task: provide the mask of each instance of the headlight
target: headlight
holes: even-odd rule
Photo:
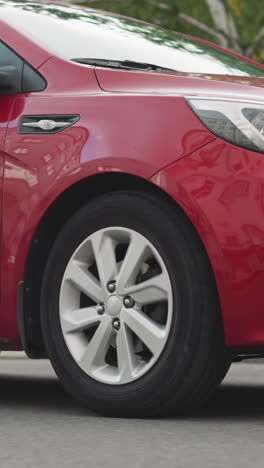
[[[186,99],[193,110],[208,129],[217,136],[235,145],[255,151],[264,153],[264,105],[247,102],[242,102],[222,100],[196,99]]]

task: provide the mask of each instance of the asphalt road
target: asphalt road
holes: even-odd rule
[[[233,366],[226,380],[208,406],[195,416],[187,419],[129,420],[104,418],[88,412],[71,400],[61,387],[47,361],[31,361],[23,359],[0,359],[0,416],[1,420],[0,439],[0,468],[31,467],[73,468],[82,467],[93,468],[108,467],[123,468],[160,467],[209,468],[264,467],[264,364],[237,364]]]

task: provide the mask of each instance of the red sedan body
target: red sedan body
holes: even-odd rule
[[[264,348],[264,157],[261,153],[238,147],[216,136],[210,132],[187,104],[184,97],[209,97],[264,102],[263,78],[223,77],[185,73],[121,70],[89,66],[72,62],[57,56],[21,33],[7,21],[0,19],[0,39],[43,76],[47,84],[46,89],[38,93],[27,93],[0,97],[1,237],[1,272],[0,349],[20,350],[22,346],[17,317],[19,284],[24,281],[27,307],[25,311],[29,325],[38,305],[38,289],[43,271],[43,255],[47,255],[58,230],[65,221],[67,210],[73,212],[84,197],[106,192],[109,186],[152,186],[153,190],[164,192],[184,210],[201,238],[213,268],[219,294],[224,325],[226,344],[233,349],[253,350]],[[24,134],[19,132],[20,121],[24,116],[39,115],[77,115],[81,116],[77,123],[57,134]]]

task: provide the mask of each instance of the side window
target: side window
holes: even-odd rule
[[[47,84],[44,78],[29,65],[25,62],[23,67],[22,86],[22,92],[28,93],[33,92],[38,92],[42,91],[46,88]]]
[[[19,57],[0,40],[0,82],[3,83],[4,89],[11,94],[15,94],[21,92],[21,86],[23,67],[23,60]]]
[[[0,40],[0,94],[12,94],[36,92],[43,91],[46,87],[46,82],[44,78],[11,49]]]

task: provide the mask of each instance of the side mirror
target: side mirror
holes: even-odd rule
[[[5,95],[9,95],[16,94],[20,92],[21,92],[21,77],[20,70],[18,70],[15,66],[9,65],[11,66],[4,66],[0,67],[0,95],[4,96]]]

